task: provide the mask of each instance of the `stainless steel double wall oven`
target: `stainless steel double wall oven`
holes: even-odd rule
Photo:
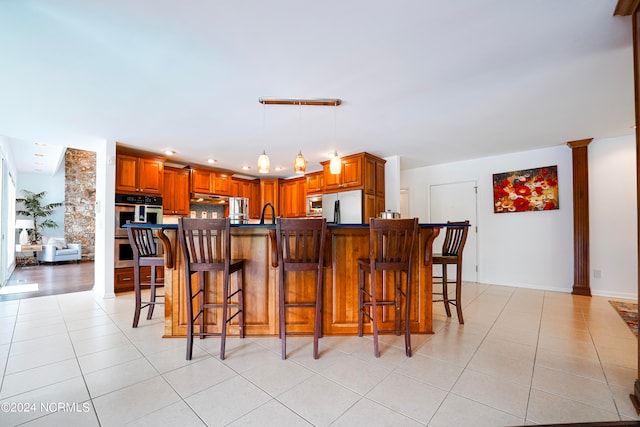
[[[162,197],[156,196],[130,195],[126,194],[116,194],[115,199],[115,245],[114,264],[115,268],[133,267],[133,254],[131,246],[128,239],[127,229],[123,227],[127,222],[132,222],[158,224],[162,224]]]

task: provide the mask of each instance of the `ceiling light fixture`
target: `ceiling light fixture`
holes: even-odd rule
[[[217,162],[218,161],[212,158],[209,158],[207,161],[208,163],[213,164]]]
[[[306,170],[306,160],[302,154],[300,150],[294,161],[294,172],[300,174],[304,174]],[[299,104],[299,110],[300,112],[299,117],[299,121],[300,127],[299,125],[300,140],[302,140],[302,125],[301,121],[302,113],[302,104]]]
[[[259,156],[258,161],[258,172],[264,174],[269,172],[270,166],[270,162],[269,158],[266,154],[266,150],[263,150],[263,153]]]
[[[172,150],[166,150],[165,153],[165,155],[169,156],[173,156],[172,155],[176,154],[176,152]]]
[[[329,166],[330,166],[330,173],[336,175],[341,173],[341,166],[342,166],[340,157],[338,156],[337,151],[335,151],[333,157],[331,158]]]
[[[341,169],[342,165],[341,160],[337,153],[337,150],[334,150],[334,154],[330,161],[330,173],[334,175],[338,175],[341,173]],[[338,144],[337,143],[337,108],[334,108],[334,143]]]
[[[339,99],[327,98],[305,99],[293,99],[271,98],[267,98],[261,97],[258,101],[264,105],[270,104],[271,105],[302,105],[325,106],[335,106],[340,105],[342,101]]]

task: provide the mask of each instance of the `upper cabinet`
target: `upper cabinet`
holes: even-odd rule
[[[342,163],[341,173],[336,175],[331,174],[329,168],[329,161],[322,162],[324,174],[324,192],[329,193],[350,190],[357,190],[359,189],[363,191],[363,222],[368,223],[370,217],[376,217],[385,210],[385,160],[367,153],[361,153],[349,156],[346,156],[341,159]]]
[[[231,189],[231,175],[228,173],[205,168],[191,167],[191,192],[200,193],[222,195],[230,195]]]
[[[116,154],[116,181],[115,190],[119,193],[128,193],[156,195],[161,195],[163,191],[164,173],[164,160],[159,158],[133,155],[134,154]]]
[[[324,185],[324,192],[334,192],[355,189],[363,189],[365,194],[370,194],[384,197],[384,166],[387,161],[367,153],[360,153],[354,155],[346,156],[341,159],[342,164],[341,173],[335,175],[330,172],[328,160],[321,163],[323,165]]]
[[[164,171],[163,213],[166,215],[189,215],[190,206],[189,197],[189,183],[190,173],[189,169],[182,169],[166,167]]]
[[[233,197],[244,197],[249,199],[249,218],[254,219],[260,218],[261,211],[260,190],[260,181],[257,179],[251,180],[231,177],[230,194]]]
[[[321,194],[324,190],[324,171],[320,171],[316,172],[313,172],[305,175],[307,183],[307,194],[311,195],[312,194]]]

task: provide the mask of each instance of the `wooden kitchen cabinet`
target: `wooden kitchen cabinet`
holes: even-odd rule
[[[279,179],[275,178],[262,178],[260,181],[260,214],[262,213],[262,209],[267,203],[271,203],[274,208],[276,218],[279,214]],[[265,221],[267,220],[272,221],[271,209],[267,208],[265,211]]]
[[[134,273],[134,267],[126,267],[124,268],[118,268],[114,269],[114,292],[118,293],[119,292],[133,291],[134,289],[133,277]],[[149,282],[151,274],[150,266],[141,267],[141,282]],[[164,267],[156,267],[156,278],[161,280],[164,276]]]
[[[321,194],[324,190],[324,171],[320,171],[311,173],[305,175],[307,182],[307,187],[306,191],[307,195],[316,194]]]
[[[280,181],[280,204],[279,215],[283,217],[295,218],[296,217],[306,217],[306,189],[307,181],[305,177],[300,177],[292,179]]]
[[[231,176],[228,172],[218,171],[211,169],[195,167],[191,167],[191,192],[208,194],[225,195],[230,195],[231,189]]]
[[[115,189],[117,193],[127,193],[157,195],[161,195],[163,191],[164,173],[164,160],[159,158],[136,156],[138,155],[118,153],[116,156],[116,176]]]
[[[343,191],[354,189],[362,189],[367,193],[374,193],[375,189],[377,174],[382,171],[382,179],[384,182],[384,165],[386,161],[382,159],[367,153],[360,153],[355,155],[345,156],[341,159],[342,164],[341,173],[336,175],[330,173],[329,160],[320,163],[323,165],[324,185],[323,192],[330,192]],[[382,165],[382,170],[375,167],[378,162]]]
[[[190,173],[189,169],[170,168],[166,167],[164,171],[163,213],[166,215],[189,215],[190,206],[189,199],[189,187]]]
[[[252,180],[232,177],[230,185],[230,195],[233,197],[244,197],[249,199],[249,218],[254,219],[258,219],[261,213],[260,186],[260,182],[256,179]]]
[[[329,168],[329,161],[322,161],[324,177],[324,193],[330,193],[342,191],[361,189],[363,193],[363,223],[369,223],[369,218],[376,217],[385,210],[385,160],[367,153],[361,153],[353,155],[342,157],[342,169],[340,175],[331,175]]]

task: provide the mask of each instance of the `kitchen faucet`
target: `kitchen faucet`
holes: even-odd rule
[[[276,219],[275,218],[275,209],[272,203],[271,202],[267,202],[263,207],[260,219],[260,224],[264,224],[265,215],[265,211],[267,207],[270,207],[271,209],[272,220],[272,224],[275,224]]]

